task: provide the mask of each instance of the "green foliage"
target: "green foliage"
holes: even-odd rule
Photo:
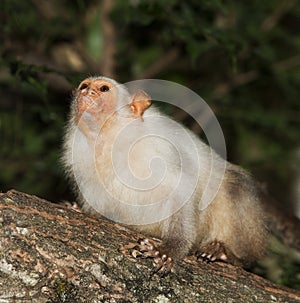
[[[253,1],[246,4],[235,1],[188,1],[168,0],[163,2],[156,0],[118,1],[110,14],[116,31],[116,71],[119,82],[137,78],[165,56],[174,48],[179,54],[175,62],[158,70],[150,76],[177,81],[192,88],[208,101],[214,109],[224,129],[228,143],[229,157],[259,174],[273,163],[272,173],[282,176],[282,170],[291,166],[293,159],[286,156],[299,146],[299,86],[300,78],[299,63],[300,43],[298,26],[300,9],[292,0],[284,4],[280,1]],[[52,153],[46,149],[49,138],[37,138],[41,126],[48,127],[55,147],[55,133],[59,134],[67,107],[65,100],[69,100],[69,93],[49,86],[46,76],[56,74],[75,86],[84,76],[94,72],[93,60],[106,60],[102,57],[104,44],[101,1],[54,1],[48,4],[35,1],[4,0],[1,4],[2,31],[1,36],[1,73],[0,84],[6,96],[1,115],[12,120],[22,120],[30,114],[30,121],[18,136],[24,141],[24,152],[31,146],[31,153]],[[87,53],[81,58],[81,69],[72,69],[72,63],[65,63],[66,59],[74,60],[71,53],[67,53],[60,63],[54,57],[61,46],[67,46],[68,51],[76,49],[75,44],[81,43],[80,56],[84,47]],[[254,79],[239,83],[239,79],[249,72],[254,72]],[[219,96],[216,89],[224,83],[229,88]],[[44,120],[47,114],[60,119],[51,122]],[[2,122],[2,133],[11,133]],[[2,184],[12,184],[5,176]],[[16,175],[9,171],[6,176]],[[8,149],[6,144],[2,150]]]

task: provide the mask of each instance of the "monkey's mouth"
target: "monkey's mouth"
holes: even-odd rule
[[[83,116],[83,115],[88,113],[90,115],[97,115],[100,111],[101,113],[101,106],[99,106],[99,103],[95,101],[96,100],[90,97],[91,96],[79,95],[77,99],[77,102],[76,107],[78,116]]]
[[[82,110],[86,110],[99,106],[99,104],[98,99],[92,98],[91,96],[79,94],[79,96],[77,98],[77,105],[78,109],[80,108]]]
[[[92,97],[88,95],[79,93],[77,99],[77,103],[83,102],[91,105],[96,104],[95,99],[95,97]]]

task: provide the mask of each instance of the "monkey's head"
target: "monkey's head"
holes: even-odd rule
[[[133,118],[140,118],[142,121],[142,116],[144,112],[151,104],[151,98],[143,91],[139,91],[132,95],[130,95],[126,87],[107,77],[89,77],[82,81],[74,93],[74,99],[72,105],[72,110],[76,124],[83,123],[87,126],[87,123],[91,127],[92,123],[96,123],[98,126],[117,114],[121,113]]]
[[[121,100],[126,102],[129,98],[128,94],[125,89],[122,89],[120,85],[112,79],[101,77],[91,77],[82,81],[79,85],[75,92],[74,97],[74,107],[75,121],[78,122],[80,118],[89,119],[95,119],[100,120],[104,119],[108,116],[113,114],[122,104],[117,104]]]

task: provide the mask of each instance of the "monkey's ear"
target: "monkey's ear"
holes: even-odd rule
[[[130,107],[135,116],[142,119],[142,117],[146,109],[147,110],[149,108],[152,102],[150,96],[143,91],[139,91],[133,95],[132,98],[132,102],[130,103]]]

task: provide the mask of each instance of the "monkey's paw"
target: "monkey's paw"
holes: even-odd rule
[[[156,247],[156,246],[154,242],[149,240],[150,239],[141,239],[138,244],[132,252],[132,255],[136,258],[140,257],[141,258],[153,258],[156,265],[155,269],[152,272],[152,274],[158,273],[163,276],[164,276],[173,271],[173,259],[165,254],[161,254],[160,252]]]
[[[214,241],[202,246],[200,251],[199,254],[202,259],[213,262],[217,260],[226,261],[228,261],[228,258],[226,249],[223,243],[218,241]]]

